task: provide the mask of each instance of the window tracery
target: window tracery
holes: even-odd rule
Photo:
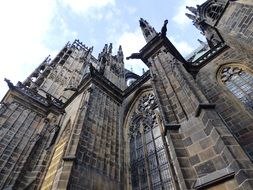
[[[199,16],[201,20],[203,19],[208,20],[206,21],[210,24],[213,23],[213,24],[221,17],[222,13],[224,10],[226,3],[224,1],[210,0],[205,3],[200,7],[197,8],[198,11],[199,9]]]
[[[213,20],[217,20],[220,16],[223,10],[223,6],[222,5],[217,3],[214,3],[210,5],[207,9],[206,15],[212,19]]]
[[[220,79],[222,82],[234,96],[240,100],[249,110],[253,111],[253,75],[247,70],[239,66],[235,65],[227,65],[223,67],[222,66],[220,73]]]
[[[169,164],[166,153],[163,140],[161,134],[161,130],[156,118],[157,104],[155,98],[153,94],[149,93],[142,96],[135,110],[132,115],[130,125],[129,131],[130,143],[130,160],[132,188],[132,190],[157,189],[174,189],[172,184],[172,180],[169,168]]]

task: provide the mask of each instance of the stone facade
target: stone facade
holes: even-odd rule
[[[253,113],[253,66],[252,47],[253,29],[252,2],[248,0],[227,1],[223,0],[210,0],[197,8],[187,7],[194,13],[187,16],[192,19],[195,26],[206,36],[209,47],[205,46],[187,59],[183,58],[166,36],[166,21],[160,34],[143,19],[140,20],[140,26],[147,44],[137,53],[133,53],[129,58],[141,59],[150,69],[140,77],[124,68],[124,55],[120,46],[116,55],[112,55],[112,44],[106,44],[97,59],[92,54],[93,47],[89,48],[77,40],[66,45],[52,61],[48,56],[24,82],[13,85],[10,80],[6,79],[9,89],[0,105],[0,189],[114,189],[127,189],[208,189],[212,190],[253,189]]]

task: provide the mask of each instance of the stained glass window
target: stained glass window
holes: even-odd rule
[[[220,76],[221,80],[233,95],[239,99],[245,105],[247,109],[253,111],[253,76],[250,72],[245,69],[241,68],[237,66],[229,65],[231,66],[226,66],[221,69],[221,74]]]
[[[137,107],[132,117],[131,121],[130,130],[130,161],[131,173],[132,189],[137,190],[141,190],[148,189],[146,190],[155,189],[159,190],[166,189],[174,189],[173,184],[165,148],[163,139],[161,135],[160,127],[157,122],[156,117],[155,110],[157,107],[153,94],[146,94],[141,98]]]

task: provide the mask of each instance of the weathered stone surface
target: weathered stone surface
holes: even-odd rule
[[[211,49],[194,61],[184,59],[165,35],[158,34],[143,18],[140,26],[148,43],[138,53],[131,56],[142,59],[149,66],[149,71],[140,77],[124,69],[123,54],[121,46],[116,55],[112,55],[112,45],[106,45],[96,60],[92,55],[92,50],[78,40],[66,45],[52,61],[47,58],[24,82],[14,86],[7,80],[10,90],[0,104],[0,189],[116,189],[225,189],[253,189],[253,156],[252,81],[253,59],[252,53],[253,33],[253,5],[250,0],[240,1],[231,1],[211,0],[197,8],[199,20],[194,21],[205,34]],[[226,82],[244,76],[249,78],[243,78],[249,86],[244,99],[231,90]],[[132,77],[137,80],[128,87],[126,81]],[[236,83],[241,89],[245,87]],[[35,79],[32,83],[31,78]]]

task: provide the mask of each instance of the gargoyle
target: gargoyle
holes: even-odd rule
[[[10,89],[13,89],[14,87],[13,83],[8,79],[6,78],[4,78],[4,80],[7,84]]]
[[[141,53],[133,53],[128,57],[126,57],[127,60],[132,59],[141,59],[142,57]]]
[[[68,87],[63,89],[65,90],[63,91],[69,91],[67,90],[73,91],[75,91],[79,90],[75,87]]]

